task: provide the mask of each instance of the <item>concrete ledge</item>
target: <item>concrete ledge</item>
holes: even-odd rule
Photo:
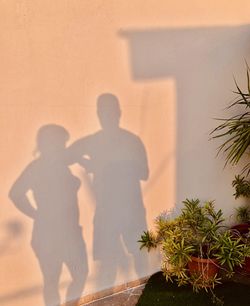
[[[120,285],[104,290],[91,294],[84,296],[79,299],[72,301],[67,302],[61,305],[62,306],[81,306],[94,301],[100,299],[110,296],[110,295],[118,293],[134,287],[136,287],[146,283],[149,278],[149,276]]]

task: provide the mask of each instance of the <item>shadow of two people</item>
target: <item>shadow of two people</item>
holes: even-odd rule
[[[39,154],[24,170],[12,186],[9,195],[16,207],[23,213],[34,220],[31,245],[38,259],[44,280],[44,298],[46,306],[53,304],[60,305],[59,280],[63,263],[68,267],[72,280],[67,290],[66,301],[81,297],[88,274],[88,261],[86,248],[82,233],[82,228],[79,223],[79,210],[77,194],[81,184],[80,179],[72,174],[69,168],[71,164],[78,163],[90,174],[91,186],[96,205],[94,217],[93,254],[94,259],[99,261],[99,269],[96,281],[96,286],[99,290],[107,286],[111,286],[115,280],[117,269],[128,269],[127,258],[128,254],[132,255],[134,262],[134,268],[138,275],[145,267],[145,263],[139,256],[139,251],[136,241],[140,234],[146,227],[145,210],[141,190],[140,181],[148,179],[148,164],[145,148],[139,137],[119,126],[121,111],[117,97],[109,93],[99,96],[97,103],[97,114],[102,128],[95,133],[81,138],[66,148],[66,144],[69,139],[69,133],[64,127],[53,124],[46,125],[40,128],[37,135],[37,150]],[[30,190],[33,194],[34,206],[28,194]]]

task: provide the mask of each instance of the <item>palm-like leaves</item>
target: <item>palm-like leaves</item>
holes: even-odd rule
[[[224,138],[226,139],[223,144],[220,145],[218,149],[218,154],[223,151],[226,155],[226,161],[225,165],[229,164],[236,165],[244,154],[246,153],[250,146],[250,79],[249,75],[250,69],[247,64],[247,92],[243,92],[238,85],[235,80],[235,84],[237,89],[234,93],[236,94],[236,98],[234,102],[228,108],[239,106],[244,107],[244,111],[239,115],[233,116],[227,119],[217,119],[222,122],[212,132],[214,139],[219,138]],[[250,169],[250,164],[249,162],[243,170],[249,173]]]

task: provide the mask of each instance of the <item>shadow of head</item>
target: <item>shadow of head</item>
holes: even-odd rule
[[[121,118],[121,111],[118,98],[114,95],[110,93],[104,93],[99,96],[97,100],[97,114],[101,125],[103,129],[112,129],[119,126],[120,116]]]
[[[47,124],[49,125],[45,125],[40,128],[37,134],[37,150],[43,155],[54,155],[54,154],[64,150],[66,146],[66,143],[69,139],[69,134],[67,130],[63,127],[55,124]]]

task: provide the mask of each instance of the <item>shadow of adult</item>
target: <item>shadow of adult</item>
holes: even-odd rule
[[[146,152],[143,144],[139,137],[119,126],[121,111],[117,97],[110,93],[106,93],[99,96],[97,103],[97,114],[101,125],[101,129],[95,133],[78,140],[69,147],[70,152],[70,156],[75,156],[75,160],[79,160],[79,156],[89,158],[88,165],[84,162],[83,166],[92,177],[92,186],[96,204],[94,218],[94,239],[93,254],[94,260],[98,261],[99,268],[97,282],[98,289],[104,288],[113,284],[118,270],[127,274],[131,273],[131,267],[139,276],[145,271],[146,263],[139,252],[137,240],[141,233],[146,227],[145,210],[141,191],[140,180],[148,180],[148,166]]]
[[[34,221],[31,245],[38,259],[44,280],[44,298],[46,306],[55,305],[60,305],[59,284],[59,280],[62,269],[62,265],[65,264],[70,272],[72,280],[67,290],[67,300],[69,300],[80,297],[82,293],[88,271],[85,244],[82,235],[82,229],[79,223],[79,212],[77,194],[80,184],[80,180],[71,173],[66,161],[65,154],[65,146],[69,136],[68,132],[61,126],[51,124],[41,127],[37,135],[37,150],[39,154],[38,158],[34,159],[24,170],[15,182],[10,191],[9,196],[19,210]],[[29,195],[30,190],[33,196],[33,201]]]

